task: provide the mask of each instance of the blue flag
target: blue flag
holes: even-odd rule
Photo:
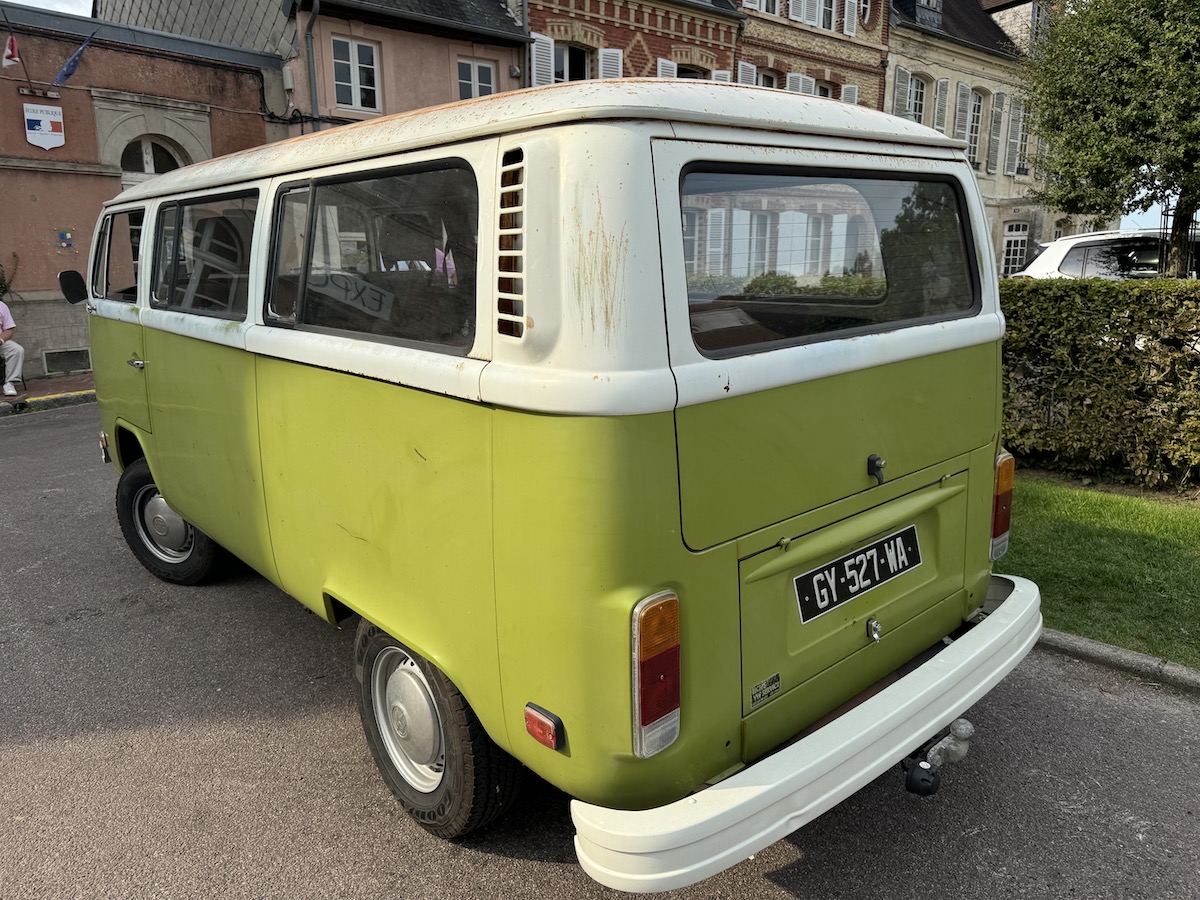
[[[85,49],[95,35],[94,31],[71,56],[64,64],[52,82],[52,86],[61,86],[74,74],[80,62]]]

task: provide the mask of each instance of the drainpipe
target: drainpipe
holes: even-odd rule
[[[313,26],[319,14],[320,0],[312,0],[312,6],[305,30],[305,37],[312,116],[313,131],[320,131],[319,112],[317,94],[317,78],[316,74],[313,44]]]

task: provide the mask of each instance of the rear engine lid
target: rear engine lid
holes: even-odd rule
[[[929,469],[996,440],[998,341],[678,409],[676,413],[682,530],[686,545],[701,550],[881,486],[870,468],[872,455],[886,463],[880,473],[887,483]]]

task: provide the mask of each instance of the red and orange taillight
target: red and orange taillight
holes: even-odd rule
[[[680,611],[678,597],[673,592],[664,591],[641,600],[634,609],[632,618],[633,720],[634,752],[638,757],[647,758],[664,750],[676,740],[680,731],[681,675]]]
[[[1015,472],[1015,460],[1011,454],[1003,451],[998,456],[996,461],[992,524],[992,531],[990,559],[994,561],[1002,557],[1008,548]]]

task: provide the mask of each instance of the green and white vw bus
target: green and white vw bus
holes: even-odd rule
[[[135,555],[160,578],[189,585],[209,579],[230,552],[333,624],[356,622],[355,666],[364,731],[387,785],[425,829],[451,838],[489,822],[508,806],[525,767],[570,794],[579,860],[599,882],[635,892],[679,887],[724,869],[814,818],[905,759],[916,790],[931,791],[939,762],[961,756],[970,727],[944,731],[1023,659],[1041,629],[1037,586],[991,572],[1007,541],[1012,465],[999,446],[1002,318],[984,208],[961,145],[921,126],[852,105],[728,83],[621,80],[575,83],[490,97],[338,128],[187,167],[128,189],[103,209],[87,276],[64,272],[64,293],[89,305],[104,447],[119,471],[119,522]]]

